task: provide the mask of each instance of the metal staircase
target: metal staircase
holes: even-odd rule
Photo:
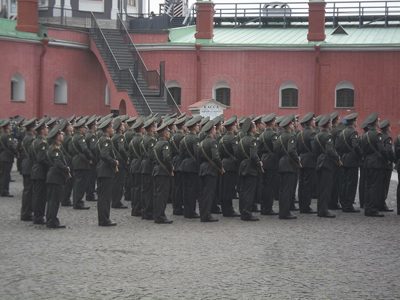
[[[172,96],[168,97],[169,91],[166,87],[163,76],[165,63],[161,62],[161,72],[154,70],[148,71],[140,55],[130,37],[120,16],[118,16],[118,29],[101,29],[98,24],[96,19],[92,13],[92,28],[90,29],[91,35],[109,72],[118,91],[127,91],[128,94],[136,110],[139,115],[148,115],[152,113],[157,113],[163,115],[174,113],[180,113],[179,107],[176,104]]]

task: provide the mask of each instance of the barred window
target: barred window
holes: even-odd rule
[[[216,89],[216,101],[221,103],[227,106],[230,106],[230,88],[218,88],[220,89]]]
[[[294,88],[288,88],[281,91],[282,95],[282,100],[281,107],[298,107],[298,90]]]
[[[283,108],[297,108],[298,106],[298,89],[297,85],[293,82],[290,81],[283,83],[280,88],[279,101],[280,99],[280,107]]]
[[[19,73],[15,73],[11,80],[11,101],[25,101],[25,80],[23,76]]]
[[[336,87],[335,92],[335,107],[340,108],[354,108],[354,89],[353,85],[349,82],[345,81],[341,81]]]
[[[178,106],[181,105],[181,88],[179,87],[171,87],[167,89],[169,90],[170,94],[166,95],[169,97],[171,97],[172,96],[175,101],[175,102]]]
[[[135,7],[136,5],[136,0],[128,0],[127,3],[127,5]]]

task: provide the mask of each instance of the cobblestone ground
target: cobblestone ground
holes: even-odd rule
[[[170,203],[166,214],[175,222],[171,225],[159,225],[130,216],[129,210],[111,210],[111,218],[119,224],[110,228],[97,227],[96,202],[87,202],[91,209],[87,211],[78,211],[62,207],[59,214],[60,220],[69,228],[57,230],[19,220],[22,187],[21,176],[13,170],[12,176],[16,181],[10,185],[15,198],[0,198],[0,259],[0,299],[250,299],[400,299],[400,217],[393,213],[386,213],[384,218],[367,218],[361,214],[346,214],[336,211],[337,219],[321,219],[314,215],[304,215],[296,213],[298,220],[279,220],[277,216],[261,216],[260,222],[248,222],[220,217],[219,223],[204,223],[172,215]],[[392,182],[388,204],[395,209],[395,187],[398,182]],[[313,199],[313,209],[317,205]]]

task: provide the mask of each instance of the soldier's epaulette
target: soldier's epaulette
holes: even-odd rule
[[[333,135],[330,133],[329,131],[329,135]]]
[[[41,140],[45,143],[47,143],[47,141],[43,139]]]
[[[110,140],[110,137],[107,136],[106,139]]]
[[[55,145],[56,148],[59,149],[59,146]]]

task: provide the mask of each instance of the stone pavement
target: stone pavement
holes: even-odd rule
[[[59,220],[69,228],[57,230],[19,220],[22,187],[21,176],[13,170],[12,177],[17,180],[10,186],[15,198],[0,198],[0,299],[224,299],[400,299],[400,217],[393,213],[386,213],[384,218],[367,218],[361,214],[346,214],[336,211],[337,219],[321,219],[314,215],[304,215],[296,213],[298,220],[279,220],[277,216],[261,216],[260,222],[244,222],[239,220],[220,217],[219,223],[204,223],[172,215],[170,203],[166,214],[175,222],[171,225],[161,225],[130,216],[129,210],[111,210],[111,218],[119,224],[115,227],[107,228],[97,226],[96,202],[88,202],[92,209],[86,211],[77,211],[70,208],[60,207]],[[395,209],[395,190],[397,182],[392,182],[388,205]],[[313,209],[317,205],[313,199]]]

